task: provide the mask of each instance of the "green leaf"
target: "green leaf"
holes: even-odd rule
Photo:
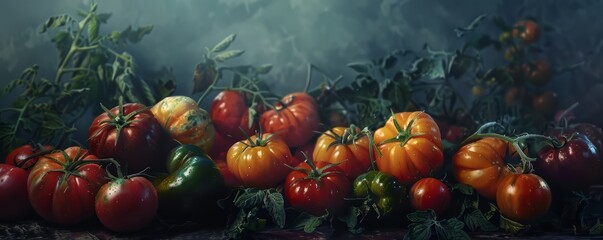
[[[490,46],[491,45],[498,43],[498,41],[494,40],[487,34],[483,34],[477,39],[471,42],[470,45],[474,47],[475,49],[480,50],[484,49]]]
[[[92,17],[89,23],[87,30],[88,38],[89,42],[93,42],[98,38],[99,28],[100,23],[96,17]]]
[[[10,81],[2,90],[2,92],[0,92],[0,96],[3,96],[11,92],[18,86],[23,85],[24,81],[20,78]]]
[[[70,48],[73,40],[70,33],[66,31],[59,31],[51,40],[59,51],[59,55],[60,59],[64,59]]]
[[[64,15],[55,16],[48,18],[42,26],[40,33],[45,33],[48,29],[52,29],[56,28],[61,27],[70,22],[76,22],[73,18],[68,15],[64,14]]]
[[[459,190],[462,194],[467,195],[471,195],[474,193],[474,189],[470,186],[465,184],[457,183],[452,185],[452,190]]]
[[[470,231],[475,231],[479,229],[483,231],[494,231],[498,230],[498,227],[497,227],[493,224],[487,220],[483,213],[479,210],[477,209],[473,209],[475,210],[469,213],[464,216],[464,220],[466,224]]]
[[[227,49],[235,39],[236,38],[236,34],[231,34],[225,38],[213,47],[210,51],[210,52],[217,53]]]
[[[273,66],[270,64],[264,64],[262,65],[261,65],[255,68],[255,71],[259,74],[266,74],[270,72]]]
[[[500,228],[508,232],[513,233],[517,233],[524,230],[529,228],[531,226],[527,225],[524,225],[522,224],[509,219],[501,215],[500,218]]]
[[[281,228],[283,228],[285,223],[285,217],[284,200],[282,194],[279,192],[271,192],[273,193],[269,193],[264,202],[265,207],[272,218],[274,223],[278,225]]]
[[[369,73],[370,69],[370,64],[364,63],[349,63],[347,66],[351,68],[358,73]]]
[[[423,222],[427,220],[432,220],[436,218],[435,212],[432,210],[428,210],[430,211],[417,211],[407,214],[407,218],[412,222]]]
[[[108,20],[112,15],[112,13],[101,13],[96,15],[97,20],[102,23],[106,23]]]
[[[466,32],[472,31],[488,16],[485,14],[479,16],[475,19],[466,27],[458,27],[454,29],[454,30],[458,38],[463,37]]]
[[[231,50],[227,51],[221,52],[215,55],[212,59],[218,62],[222,62],[229,59],[237,57],[243,54],[244,52],[244,50]]]
[[[603,223],[602,225],[601,220],[600,218],[596,221],[598,222],[589,229],[589,234],[594,235],[599,235],[603,233]]]
[[[440,59],[428,58],[421,58],[413,63],[411,71],[416,74],[422,77],[426,77],[432,79],[445,78],[445,73],[444,68],[442,63],[443,63]]]
[[[307,233],[310,233],[315,231],[323,222],[326,218],[327,218],[328,214],[326,214],[322,216],[315,216],[305,212],[303,212],[294,220],[293,229],[298,230],[302,230]]]
[[[391,54],[389,55],[388,55],[384,58],[381,61],[381,66],[385,69],[389,69],[395,66],[398,60],[396,56]]]
[[[252,189],[245,189],[235,200],[235,206],[239,208],[249,208],[259,206],[261,205],[266,193],[263,191]]]
[[[425,222],[421,223],[411,223],[409,226],[409,231],[407,235],[405,235],[404,239],[410,239],[408,240],[419,239],[431,239],[432,231],[431,233],[431,228],[433,224],[430,222]]]
[[[362,210],[360,208],[356,207],[351,207],[346,213],[346,214],[339,216],[338,219],[346,224],[348,231],[354,234],[358,234],[362,232],[363,230],[362,228],[358,227],[359,221],[358,222],[358,217],[362,214]]]
[[[148,25],[150,26],[145,26],[137,28],[138,29],[133,30],[131,26],[129,26],[124,30],[120,32],[116,31],[112,32],[110,36],[109,37],[115,44],[119,44],[136,43],[142,40],[143,37],[148,34],[153,30],[153,25]]]
[[[492,18],[493,22],[500,30],[505,31],[511,31],[512,29],[512,27],[505,22],[501,17],[497,16],[493,16]]]
[[[470,239],[470,236],[463,230],[464,226],[463,222],[462,222],[455,218],[451,218],[443,221],[440,226],[444,227],[445,238],[448,239],[466,239]]]

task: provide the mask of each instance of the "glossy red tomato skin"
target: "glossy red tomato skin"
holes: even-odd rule
[[[95,208],[96,214],[101,223],[107,228],[112,231],[119,232],[134,232],[142,229],[147,226],[154,218],[156,214],[158,206],[158,198],[156,190],[150,181],[145,178],[140,176],[136,176],[128,179],[117,179],[103,185],[97,193],[95,201]]]
[[[245,139],[249,136],[253,135],[255,131],[257,123],[252,121],[250,125],[249,106],[246,104],[244,95],[238,91],[226,90],[219,93],[212,102],[210,108],[210,116],[216,130],[219,133],[224,137],[231,139],[233,141],[237,141]]]
[[[0,221],[9,221],[20,220],[32,215],[33,209],[30,203],[27,188],[27,178],[28,174],[25,169],[6,164],[0,164]]]
[[[525,44],[532,44],[538,41],[538,40],[540,36],[540,28],[537,23],[531,20],[520,20],[514,24],[512,32],[513,37],[521,39]]]
[[[426,210],[433,209],[437,215],[441,215],[445,213],[450,205],[451,197],[451,193],[447,185],[439,180],[434,178],[424,178],[414,183],[410,191],[410,202],[412,207],[416,210],[424,211]]]
[[[219,169],[224,179],[224,183],[227,187],[231,188],[235,188],[241,186],[241,184],[231,171],[228,168],[228,166],[226,160],[222,159],[214,159],[214,161],[216,165]]]
[[[284,187],[285,198],[288,203],[293,207],[316,216],[323,216],[328,210],[329,214],[336,215],[340,214],[347,206],[345,198],[349,197],[351,192],[351,183],[338,167],[334,166],[326,169],[323,173],[328,173],[320,178],[320,184],[314,179],[306,179],[308,174],[302,171],[294,170],[287,175]],[[297,167],[310,171],[311,167],[306,162],[302,162]],[[329,164],[328,162],[317,162],[315,166],[319,169]]]
[[[122,168],[126,169],[130,173],[140,172],[147,167],[151,167],[153,170],[162,168],[165,162],[160,153],[161,147],[164,142],[165,135],[160,124],[154,117],[151,111],[147,109],[135,115],[131,118],[132,122],[126,126],[122,128],[120,135],[118,137],[116,127],[104,121],[112,121],[113,119],[106,112],[99,115],[94,119],[89,129],[88,135],[89,137],[88,142],[91,153],[101,158],[113,158],[121,164]],[[127,115],[133,112],[147,108],[143,105],[138,103],[128,103],[123,105],[123,115]],[[115,107],[109,111],[114,115],[118,115],[119,107]]]
[[[318,130],[319,122],[318,106],[313,97],[305,93],[299,92],[289,94],[282,98],[281,102],[287,106],[281,106],[277,104],[277,109],[272,109],[265,112],[261,115],[260,122],[264,132],[269,133],[279,133],[280,138],[284,140],[289,147],[299,147],[304,145],[310,141],[314,136],[316,131]]]
[[[52,146],[46,145],[41,148],[37,146],[29,144],[25,144],[14,149],[8,154],[5,160],[5,164],[17,166],[18,164],[22,168],[28,169],[32,167],[37,161],[40,157],[36,157],[28,159],[31,156],[40,152],[40,151],[44,151],[52,149]],[[26,160],[28,161],[25,163],[21,163]]]
[[[581,134],[577,134],[572,137],[567,139],[567,141],[563,138],[560,140],[566,141],[561,148],[556,149],[552,146],[548,145],[539,150],[538,159],[534,165],[537,172],[553,184],[565,188],[574,188],[583,189],[597,182],[598,179],[603,171],[603,166],[596,148],[588,138]]]
[[[66,226],[75,225],[89,219],[95,215],[95,208],[94,203],[96,194],[102,185],[107,182],[107,175],[105,170],[100,165],[93,163],[86,163],[86,161],[99,158],[90,154],[87,150],[76,147],[70,147],[64,150],[64,151],[70,159],[83,161],[81,165],[77,166],[68,177],[62,171],[67,170],[63,164],[67,161],[62,152],[55,152],[41,157],[30,172],[27,183],[27,188],[31,203],[35,211],[44,219],[51,222]],[[59,160],[56,163],[53,159]]]
[[[511,174],[502,179],[497,190],[496,198],[496,202],[502,215],[514,221],[522,223],[528,223],[535,220],[545,214],[549,209],[551,205],[552,199],[551,191],[547,183],[540,177],[534,174]]]

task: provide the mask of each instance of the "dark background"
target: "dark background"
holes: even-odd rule
[[[229,34],[236,33],[238,38],[230,48],[246,50],[244,55],[227,63],[232,64],[273,64],[274,68],[266,79],[278,95],[303,88],[307,62],[323,68],[331,76],[343,75],[345,80],[351,79],[353,72],[345,65],[350,62],[367,60],[382,56],[396,49],[420,50],[425,43],[437,50],[452,51],[461,47],[466,40],[456,38],[453,28],[465,26],[481,14],[498,15],[510,23],[525,17],[533,17],[556,28],[546,36],[554,44],[544,55],[557,70],[574,63],[584,63],[576,72],[557,73],[546,87],[556,89],[561,99],[561,107],[566,107],[577,101],[595,103],[592,99],[583,100],[583,96],[597,95],[594,86],[602,81],[603,59],[600,51],[603,46],[603,29],[600,18],[603,2],[594,0],[567,1],[557,0],[544,1],[458,0],[453,1],[431,0],[401,0],[359,1],[337,0],[218,0],[214,1],[106,0],[99,3],[99,13],[107,12],[113,14],[107,25],[102,25],[101,34],[113,30],[124,30],[128,25],[137,26],[154,25],[154,30],[139,43],[127,46],[124,50],[133,54],[142,71],[157,70],[163,66],[171,67],[177,80],[176,94],[199,97],[191,94],[193,69],[201,60],[206,47],[210,47]],[[89,0],[67,0],[45,1],[24,0],[2,2],[0,9],[0,83],[4,84],[17,77],[27,67],[38,63],[42,76],[53,77],[58,59],[56,50],[50,41],[52,33],[39,34],[40,26],[48,17],[65,13],[75,16],[78,9],[88,9]],[[502,52],[484,51],[486,67],[503,64]],[[490,32],[497,38],[498,31],[489,21],[479,28],[479,32]],[[0,105],[5,106],[12,102],[10,96],[2,98]]]

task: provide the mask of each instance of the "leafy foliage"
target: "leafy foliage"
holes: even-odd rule
[[[41,27],[42,34],[56,29],[56,34],[51,40],[57,49],[60,59],[54,79],[38,78],[38,66],[34,65],[26,69],[20,77],[8,83],[2,91],[2,95],[23,89],[10,108],[0,109],[0,147],[6,151],[24,143],[30,139],[59,146],[67,140],[73,141],[70,136],[75,130],[73,124],[91,108],[93,113],[100,113],[99,102],[108,106],[115,105],[119,96],[125,96],[127,101],[153,105],[157,100],[174,93],[175,85],[173,80],[149,83],[136,74],[136,67],[133,57],[126,52],[118,53],[107,45],[111,43],[134,43],[140,41],[143,36],[151,32],[152,26],[142,27],[134,30],[130,27],[123,31],[115,31],[107,35],[101,35],[100,26],[110,18],[111,14],[96,13],[97,5],[92,3],[88,12],[80,12],[81,21],[67,15],[51,16]]]

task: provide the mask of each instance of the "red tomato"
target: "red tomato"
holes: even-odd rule
[[[546,179],[554,184],[568,188],[577,188],[584,189],[597,181],[603,171],[603,163],[600,159],[595,146],[591,142],[588,138],[581,134],[577,134],[570,138],[565,139],[565,137],[561,137],[562,146],[558,148],[548,145],[542,148],[539,152],[539,159],[534,164],[535,169]]]
[[[533,85],[540,86],[544,85],[549,82],[552,77],[552,71],[550,66],[545,60],[540,60],[524,65],[525,78],[530,81]]]
[[[155,216],[158,206],[158,195],[152,183],[144,177],[137,176],[128,179],[118,178],[103,185],[97,193],[95,203],[95,208],[97,216],[101,223],[107,228],[112,231],[119,232],[132,232],[140,230],[149,224]]]
[[[454,124],[449,126],[444,137],[446,140],[452,143],[460,143],[465,135],[465,128],[462,127]]]
[[[295,166],[300,162],[292,156],[290,150],[283,140],[270,134],[265,135],[253,135],[250,139],[237,142],[230,148],[227,154],[227,162],[228,168],[240,183],[243,187],[265,189],[274,187],[282,182],[287,175],[292,170],[287,166]]]
[[[298,148],[296,148],[293,154],[293,156],[301,162],[305,160],[307,158],[303,155],[305,154],[312,162],[313,160],[313,155],[312,157],[315,147],[315,143],[311,142],[310,143]]]
[[[415,183],[412,187],[409,192],[411,205],[415,210],[419,210],[423,211],[431,209],[434,210],[437,215],[441,215],[446,212],[450,204],[451,198],[451,193],[447,185],[439,180],[434,178],[423,178]]]
[[[245,101],[244,95],[237,91],[226,90],[219,93],[214,99],[210,108],[211,119],[217,132],[223,135],[224,137],[229,138],[233,141],[237,141],[245,139],[249,136],[253,135],[256,128],[257,122],[254,121],[254,118],[250,118],[249,106]]]
[[[410,186],[416,181],[437,171],[443,166],[444,158],[442,147],[441,136],[438,126],[430,116],[423,112],[403,112],[396,113],[394,117],[390,117],[383,127],[376,130],[374,134],[374,140],[383,156],[376,154],[375,158],[376,164],[379,170],[396,176],[402,185]]]
[[[42,156],[34,166],[29,175],[27,183],[27,187],[31,203],[35,211],[43,218],[51,222],[63,225],[75,225],[94,216],[95,208],[94,203],[96,194],[102,185],[107,182],[107,175],[104,169],[99,165],[94,163],[90,163],[89,160],[98,159],[97,157],[88,153],[88,151],[79,147],[70,147],[62,151],[58,151]]]
[[[135,103],[129,103],[122,106],[118,106],[106,112],[101,114],[94,119],[89,129],[88,136],[88,142],[91,153],[101,158],[113,158],[119,162],[122,167],[126,169],[128,173],[138,172],[148,167],[155,169],[160,169],[164,167],[165,159],[158,153],[163,142],[164,133],[160,124],[154,117],[150,110],[141,104]]]
[[[554,110],[556,110],[558,102],[556,93],[551,91],[547,91],[537,96],[535,96],[532,100],[532,106],[534,110],[538,113],[543,115],[547,115],[547,116],[552,114]]]
[[[337,166],[329,166],[329,162],[317,162],[315,166],[309,165],[307,161],[299,164],[296,168],[287,175],[284,187],[285,198],[290,204],[293,207],[316,216],[322,216],[327,212],[332,215],[336,215],[342,212],[346,205],[346,199],[351,191],[351,183],[348,179]]]
[[[53,147],[49,145],[41,146],[34,144],[27,144],[16,148],[11,151],[7,156],[4,162],[9,165],[19,166],[21,168],[28,169],[32,167],[37,161],[40,158],[38,157],[29,158],[34,154],[38,154],[42,151],[47,151],[52,149]],[[24,163],[22,162],[28,160]]]
[[[496,196],[496,203],[502,215],[514,221],[522,223],[527,223],[534,220],[543,215],[549,210],[552,199],[551,191],[547,183],[541,178],[534,174],[512,174],[503,178],[499,184]]]
[[[279,133],[280,138],[282,138],[289,147],[299,147],[304,145],[310,141],[314,135],[314,132],[318,130],[319,121],[318,108],[316,101],[309,95],[305,93],[292,93],[282,98],[282,104],[276,104],[276,109],[272,109],[265,112],[261,115],[260,123],[263,128],[264,132],[271,133]]]
[[[347,128],[343,127],[335,127],[320,135],[316,142],[313,154],[313,159],[315,162],[322,161],[340,165],[337,165],[349,179],[353,180],[360,175],[368,171],[371,165],[371,153],[369,150],[370,142],[367,134],[361,132],[360,128],[354,127]]]
[[[34,212],[30,203],[27,188],[27,173],[25,169],[5,164],[0,164],[0,221],[11,221],[23,219],[29,216]]]
[[[229,138],[224,137],[221,133],[216,133],[213,145],[210,151],[209,150],[209,155],[213,160],[220,159],[226,159],[226,155],[230,147],[236,142]]]
[[[540,34],[540,29],[538,25],[538,24],[531,20],[520,20],[514,24],[512,32],[513,37],[521,39],[525,44],[530,44],[534,43],[539,40]]]
[[[224,182],[227,187],[232,188],[238,187],[242,185],[240,183],[237,179],[233,174],[228,168],[228,166],[225,160],[221,159],[214,159],[214,161],[216,165],[219,169],[224,179]]]

